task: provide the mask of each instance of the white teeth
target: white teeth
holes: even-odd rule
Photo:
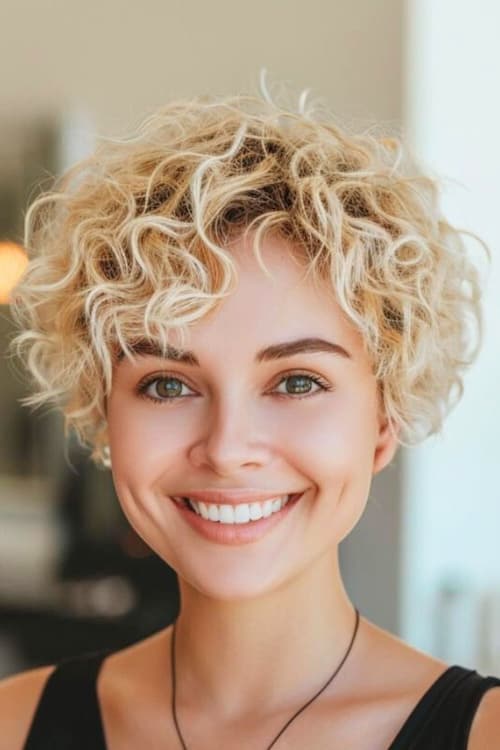
[[[285,506],[289,499],[290,495],[267,500],[261,503],[257,502],[254,503],[233,505],[227,504],[220,505],[192,500],[188,498],[180,498],[174,497],[173,499],[179,502],[183,503],[187,501],[192,509],[206,520],[227,524],[242,524],[257,520],[261,518],[265,518],[279,511]]]
[[[219,513],[216,505],[210,504],[208,507],[208,519],[211,521],[218,521],[219,519]]]
[[[273,500],[269,499],[270,500],[266,500],[263,504],[263,517],[265,518],[269,516],[273,513]]]
[[[248,504],[243,504],[235,506],[234,511],[234,519],[235,523],[247,523],[250,519],[250,512]]]
[[[257,520],[263,517],[263,511],[259,503],[253,503],[248,506],[249,508],[249,515],[251,520]]]
[[[230,505],[220,505],[219,508],[219,519],[220,523],[234,523],[234,516],[233,507]]]

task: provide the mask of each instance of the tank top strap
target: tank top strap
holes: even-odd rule
[[[111,649],[91,652],[61,661],[48,677],[36,708],[23,750],[106,750],[105,739],[97,693],[97,677],[104,658],[110,653]]]
[[[449,667],[433,684],[424,695],[410,715],[388,750],[466,750],[472,722],[481,699],[486,691],[494,687],[500,687],[500,679],[492,676],[482,676],[474,670],[455,665]]]

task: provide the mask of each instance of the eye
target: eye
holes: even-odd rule
[[[174,401],[189,395],[181,392],[183,387],[189,388],[182,379],[169,375],[155,375],[144,378],[138,385],[136,390],[141,396],[158,403],[166,403]],[[281,377],[278,385],[289,382],[292,386],[286,385],[286,392],[275,391],[280,397],[300,399],[322,391],[330,391],[334,389],[328,382],[318,375],[312,375],[305,373],[291,373]],[[311,384],[318,386],[317,390],[311,390]]]
[[[324,391],[328,391],[332,390],[332,386],[325,380],[319,376],[315,376],[304,373],[292,373],[287,375],[286,375],[279,381],[279,385],[288,381],[292,383],[291,390],[289,386],[286,386],[285,394],[282,392],[278,395],[288,396],[292,396],[301,394],[312,395],[322,390]],[[318,386],[318,389],[311,391],[311,382]]]
[[[163,375],[159,376],[149,377],[141,381],[137,388],[139,394],[154,401],[172,401],[187,394],[181,393],[183,386],[187,387],[185,383],[178,378],[171,376]]]

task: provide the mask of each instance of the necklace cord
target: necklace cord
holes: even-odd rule
[[[358,609],[355,607],[356,620],[353,634],[348,648],[342,660],[339,665],[331,676],[321,689],[296,712],[285,724],[266,749],[267,750],[271,749],[283,733],[296,717],[303,711],[328,687],[338,673],[345,662],[351,650],[358,631],[360,617]],[[174,620],[171,644],[171,663],[172,685],[172,713],[178,737],[181,743],[183,750],[188,750],[184,740],[178,723],[176,711],[176,686],[175,663],[175,637],[177,620]]]
[[[179,727],[176,712],[176,687],[175,664],[175,644],[176,626],[177,620],[174,621],[171,643],[171,663],[172,685],[172,713],[178,737],[182,745],[183,750],[188,750]]]

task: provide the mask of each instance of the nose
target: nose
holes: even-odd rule
[[[264,426],[257,424],[257,416],[254,410],[240,398],[229,397],[219,403],[213,402],[207,423],[203,430],[203,436],[194,443],[190,450],[190,460],[193,466],[199,469],[207,468],[220,476],[235,477],[238,471],[245,467],[252,466],[257,467],[267,464],[272,458],[272,447],[264,434]]]

